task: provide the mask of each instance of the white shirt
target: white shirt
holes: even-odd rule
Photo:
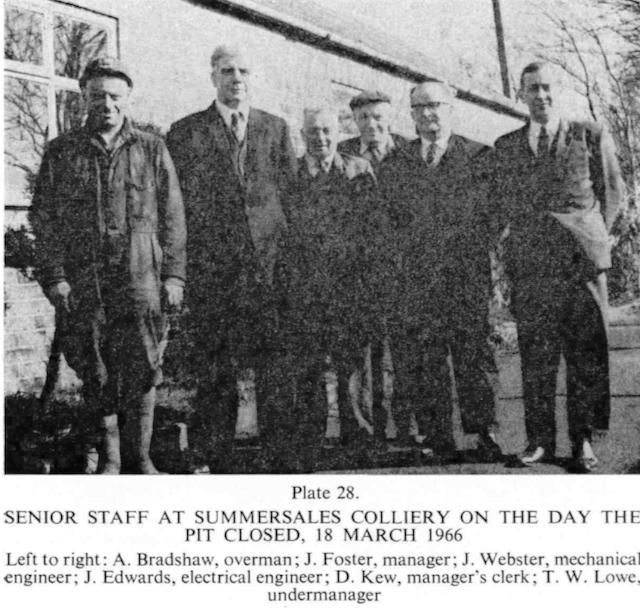
[[[307,166],[309,172],[312,177],[316,177],[321,171],[325,173],[329,172],[333,163],[335,152],[327,158],[321,161],[321,162],[314,157],[313,157],[305,153],[305,159]]]
[[[420,153],[422,158],[426,163],[427,156],[431,145],[435,143],[436,147],[433,166],[437,165],[444,154],[446,152],[451,134],[449,133],[433,141],[420,137],[421,143],[421,148]]]
[[[238,139],[241,143],[244,140],[246,133],[249,110],[249,105],[245,103],[238,106],[238,109],[233,109],[216,99],[215,103],[217,109],[220,113],[227,127],[231,130],[232,128],[232,114],[238,114]]]
[[[543,124],[541,124],[531,120],[529,128],[528,139],[529,145],[534,154],[538,154],[537,150],[540,131]],[[545,126],[547,132],[549,145],[550,147],[554,140],[558,131],[561,127],[561,123],[559,117],[554,117],[549,120]]]

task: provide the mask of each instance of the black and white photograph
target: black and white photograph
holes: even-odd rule
[[[440,556],[433,566],[474,566],[461,547],[464,535],[444,510],[407,515],[427,503],[429,489],[451,486],[475,513],[457,512],[460,525],[489,523],[488,502],[505,525],[537,524],[542,514],[515,511],[516,489],[542,489],[549,503],[568,485],[603,503],[599,484],[635,488],[626,506],[544,506],[546,524],[623,525],[638,538],[640,449],[640,0],[4,0],[4,339],[3,496],[27,488],[99,490],[115,514],[89,514],[87,524],[143,525],[150,515],[129,515],[126,491],[149,491],[155,526],[185,524],[167,504],[209,491],[232,503],[253,489],[265,509],[284,503],[356,502],[359,481],[384,499],[383,488],[422,491],[387,522],[372,498],[348,515],[354,524],[402,524],[404,528],[346,529],[341,545],[353,542],[412,544],[411,524],[429,525],[429,541],[458,545],[457,556]],[[345,565],[359,565],[363,591],[339,594],[356,572],[327,555],[338,525],[315,533],[327,576],[293,581],[333,590],[256,594],[258,609],[325,602],[394,608],[391,594],[368,591],[366,584],[397,583],[370,575],[383,560],[355,554]],[[531,573],[493,580],[491,555],[457,584],[552,584],[564,561],[529,555],[494,563],[525,565]],[[36,491],[33,506],[5,505],[3,525],[80,524],[70,496],[40,507]],[[55,583],[44,556],[7,548],[3,559],[6,583]],[[119,559],[98,549],[91,563],[60,554],[78,573],[58,573],[55,584],[91,583]],[[230,515],[195,511],[183,543],[208,544]],[[225,544],[295,541],[278,513],[264,531],[225,536]],[[632,565],[627,582],[640,584],[640,551],[625,557],[621,548],[603,565]],[[299,552],[292,564],[315,566],[311,551]],[[262,583],[257,568],[251,577],[216,584]],[[15,565],[38,567],[31,577],[9,571]],[[588,553],[569,565],[601,566]],[[589,584],[613,585],[598,569]],[[511,503],[500,507],[496,490],[505,488]],[[177,477],[99,479],[97,475]],[[321,524],[343,525],[344,512]],[[157,585],[176,577],[163,569]],[[285,497],[274,488],[289,483]]]
[[[469,2],[469,16],[442,1],[359,3],[270,0],[251,2],[77,2],[16,0],[5,2],[5,471],[9,473],[305,473],[335,470],[426,473],[490,473],[637,472],[640,443],[640,349],[638,193],[638,3],[634,1],[574,2]]]

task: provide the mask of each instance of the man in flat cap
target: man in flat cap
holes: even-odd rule
[[[426,82],[415,86],[410,95],[411,113],[418,135],[408,146],[390,155],[379,174],[379,187],[391,221],[393,235],[389,242],[395,251],[396,271],[396,303],[388,320],[394,359],[394,409],[402,433],[407,434],[409,412],[414,412],[424,444],[423,454],[446,460],[456,457],[452,428],[452,399],[450,373],[447,358],[450,352],[464,431],[478,436],[478,461],[494,461],[501,457],[494,430],[496,401],[497,367],[489,344],[488,312],[490,283],[490,264],[487,231],[483,232],[474,169],[474,160],[484,146],[452,133],[452,120],[454,93],[445,83]]]
[[[384,92],[377,90],[363,91],[351,99],[350,104],[354,119],[360,133],[359,137],[350,138],[339,143],[338,150],[341,154],[360,156],[368,160],[377,174],[385,160],[391,152],[406,145],[406,139],[399,135],[391,132],[391,121],[392,115],[391,98]],[[362,389],[362,384],[369,385],[372,392],[372,420],[367,426],[379,441],[384,440],[384,434],[386,415],[382,408],[384,385],[382,370],[386,370],[389,359],[389,345],[383,338],[373,338],[373,342],[365,353],[365,366],[352,378],[352,386],[354,390],[353,407],[361,417],[360,421],[364,423],[369,419],[363,411],[366,393],[356,392]],[[360,394],[360,402],[356,399],[355,394]],[[384,275],[384,270],[378,270],[380,275]],[[377,299],[381,300],[382,296],[378,294]],[[363,433],[362,440],[367,439]]]
[[[156,387],[161,380],[161,367],[168,330],[166,310],[181,306],[185,276],[185,228],[183,204],[174,165],[161,138],[133,128],[127,113],[132,81],[129,71],[118,59],[102,58],[90,62],[79,80],[87,110],[86,124],[80,129],[63,134],[48,144],[38,174],[30,217],[35,237],[41,281],[51,302],[57,307],[62,351],[83,382],[83,394],[88,408],[100,414],[102,437],[101,473],[120,473],[120,416],[134,419],[136,469],[142,474],[158,474],[149,454],[152,435]]]
[[[375,270],[376,242],[381,231],[374,231],[375,178],[370,164],[366,159],[337,152],[339,128],[337,111],[329,108],[305,109],[302,137],[306,146],[306,153],[299,161],[298,179],[291,195],[289,232],[278,264],[278,279],[287,295],[287,307],[283,313],[289,340],[288,349],[296,379],[296,404],[292,416],[280,420],[290,422],[291,455],[288,462],[297,466],[296,470],[309,471],[313,469],[321,447],[327,423],[327,400],[325,378],[328,356],[337,375],[341,436],[346,445],[353,439],[358,427],[354,414],[347,406],[349,377],[362,357],[362,352],[373,330],[375,322],[370,315],[372,282],[371,273]]]
[[[371,162],[373,169],[377,170],[380,164],[391,151],[406,144],[406,140],[402,136],[391,133],[390,123],[392,115],[391,100],[388,95],[380,91],[364,91],[350,100],[350,105],[360,136],[342,141],[337,148],[339,152],[363,157]]]
[[[295,178],[296,161],[287,124],[284,120],[251,106],[249,100],[251,67],[239,49],[221,46],[215,49],[211,57],[212,81],[218,95],[209,108],[183,118],[171,127],[167,140],[183,188],[189,233],[188,256],[189,276],[194,279],[188,297],[193,343],[193,360],[198,380],[193,437],[197,471],[205,462],[214,471],[228,471],[238,411],[238,379],[245,376],[250,369],[254,371],[260,434],[270,445],[277,434],[269,406],[273,376],[270,370],[277,341],[276,297],[273,288],[273,273],[279,243],[287,228],[283,199]]]

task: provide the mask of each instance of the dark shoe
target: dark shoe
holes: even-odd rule
[[[539,463],[543,462],[548,458],[547,453],[544,447],[540,446],[529,446],[525,451],[520,457],[520,460],[524,465],[529,466]]]
[[[461,462],[461,453],[453,446],[443,446],[437,447],[430,448],[425,447],[422,451],[423,456],[425,456],[426,452],[431,452],[430,462],[431,462],[437,465],[443,465]]]
[[[476,450],[476,460],[480,463],[493,463],[502,462],[504,458],[502,450],[497,442],[494,433],[485,432],[479,435]]]

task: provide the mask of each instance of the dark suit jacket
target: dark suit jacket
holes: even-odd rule
[[[548,267],[547,253],[566,252],[567,263],[579,255],[584,258],[587,267],[602,269],[610,267],[610,239],[608,233],[622,202],[624,187],[612,140],[608,133],[595,123],[585,122],[563,122],[548,162],[543,168],[532,152],[528,142],[528,125],[499,138],[495,144],[495,150],[487,156],[490,165],[489,198],[491,202],[491,215],[498,231],[508,224],[511,230],[505,254],[513,277],[532,267]],[[561,251],[557,245],[567,242]]]
[[[239,307],[247,309],[258,288],[271,284],[278,244],[287,229],[283,201],[295,175],[296,162],[287,125],[284,120],[260,110],[250,109],[246,133],[246,157],[242,174],[234,163],[230,133],[213,103],[208,109],[185,117],[174,124],[167,135],[167,144],[174,160],[183,191],[189,234],[187,254],[189,272],[193,281],[190,293],[189,307],[219,319],[222,325],[232,323]]]
[[[458,135],[451,135],[447,149],[435,168],[428,168],[420,155],[420,138],[414,140],[385,159],[378,176],[380,194],[394,233],[389,242],[396,254],[389,259],[395,259],[397,267],[395,281],[399,304],[395,307],[401,319],[419,324],[437,319],[440,312],[451,309],[448,304],[454,304],[457,311],[478,311],[485,312],[490,284],[490,262],[483,210],[479,203],[476,163],[484,146]]]
[[[374,265],[368,253],[378,228],[374,224],[375,180],[370,163],[365,159],[336,153],[330,171],[311,177],[305,158],[299,160],[298,178],[289,209],[290,228],[278,267],[278,279],[286,288],[290,329],[325,355],[332,346],[345,340],[347,335],[355,338],[355,348],[360,348],[364,340],[369,294],[364,291],[371,286],[368,280]]]

